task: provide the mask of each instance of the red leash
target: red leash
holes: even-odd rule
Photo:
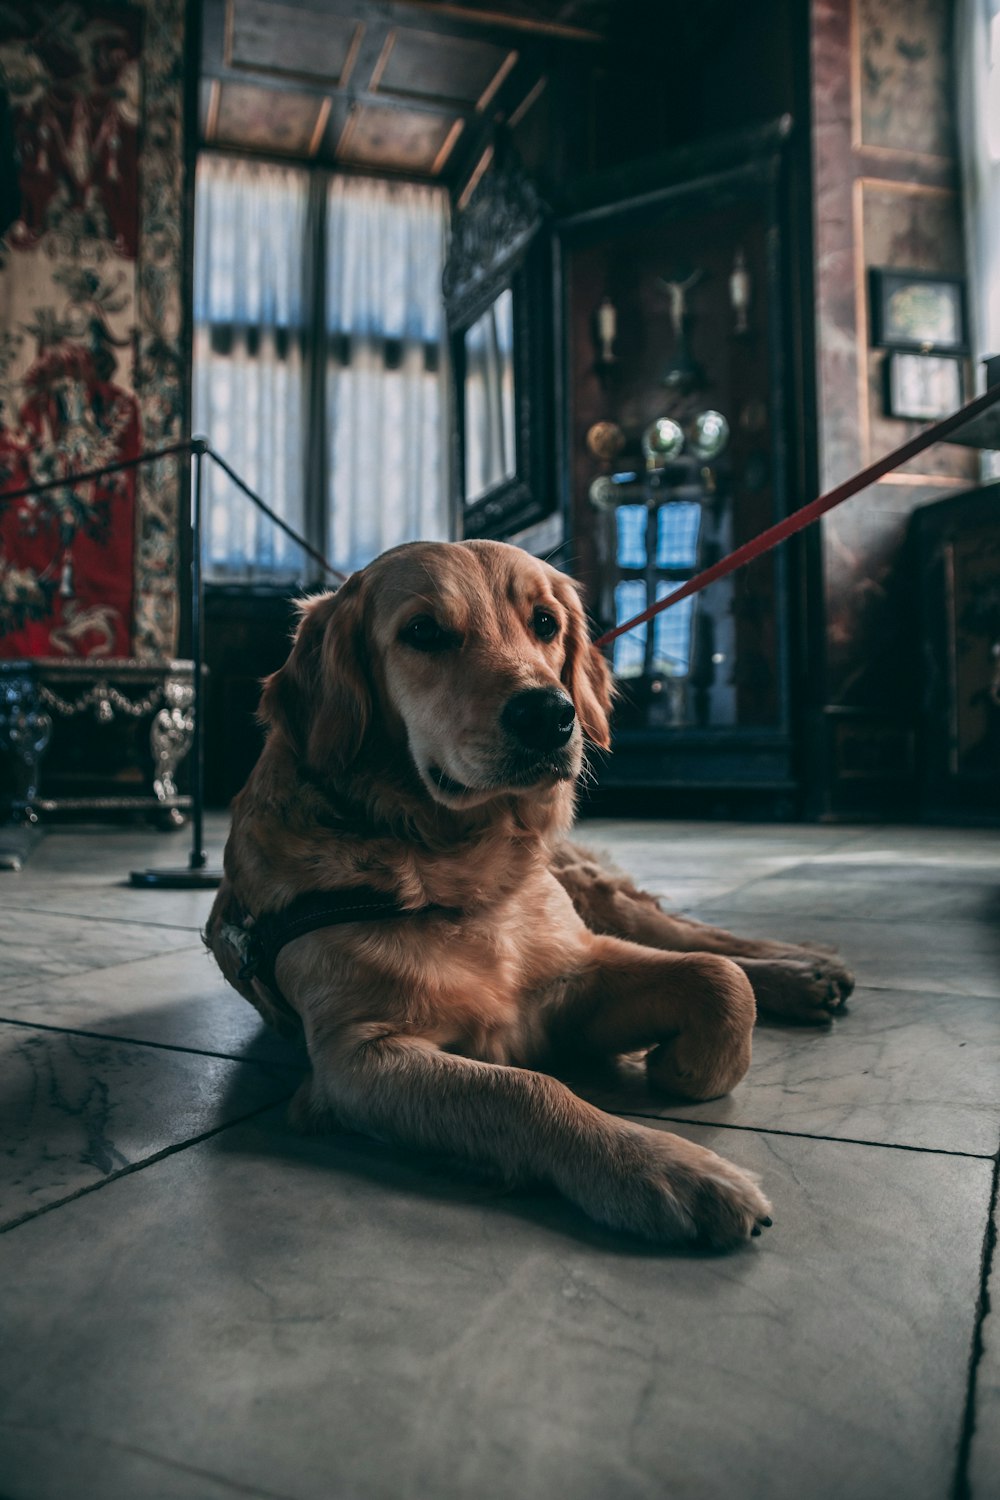
[[[837,487],[802,507],[684,583],[673,592],[638,615],[601,635],[593,644],[600,647],[653,618],[657,614],[762,555],[876,481],[890,471],[936,442],[941,441],[958,428],[992,407],[1000,398],[1000,386],[996,386],[930,427]]]

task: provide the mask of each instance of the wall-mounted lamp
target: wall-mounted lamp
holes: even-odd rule
[[[594,313],[594,329],[597,352],[595,364],[599,374],[606,378],[617,360],[614,348],[618,327],[618,318],[617,307],[606,293]]]
[[[745,253],[741,246],[736,252],[729,282],[730,301],[734,316],[734,330],[737,335],[745,335],[749,329],[749,314],[752,292],[751,276],[747,267]]]

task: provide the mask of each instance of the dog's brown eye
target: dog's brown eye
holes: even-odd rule
[[[549,641],[558,633],[559,623],[555,616],[546,610],[540,608],[535,610],[532,619],[532,628],[535,634],[543,641]]]
[[[459,643],[454,633],[444,630],[431,616],[423,615],[412,619],[403,629],[400,635],[401,641],[415,649],[426,652],[435,652],[451,649]]]

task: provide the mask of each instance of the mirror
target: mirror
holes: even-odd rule
[[[466,504],[472,504],[497,486],[514,479],[517,473],[514,404],[514,314],[512,289],[508,287],[501,292],[491,305],[464,332],[464,491]]]

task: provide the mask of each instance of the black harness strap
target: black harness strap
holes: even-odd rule
[[[264,913],[248,928],[240,929],[237,945],[244,961],[239,977],[246,982],[258,978],[278,999],[285,1001],[276,983],[275,966],[279,953],[289,942],[318,929],[350,923],[414,917],[430,912],[457,912],[441,906],[431,905],[413,909],[402,907],[391,893],[367,887],[358,887],[339,890],[310,892],[296,898],[281,911]]]

